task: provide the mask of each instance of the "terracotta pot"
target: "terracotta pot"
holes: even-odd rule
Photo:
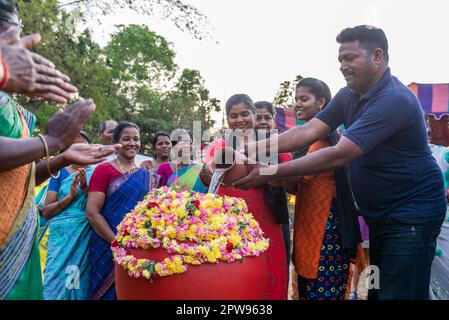
[[[218,149],[214,155],[211,166],[214,171],[218,169],[226,169],[222,179],[222,183],[226,185],[231,186],[235,181],[240,179],[246,176],[250,173],[250,169],[248,167],[245,162],[246,158],[243,154],[231,148],[226,147],[222,149]]]
[[[222,262],[215,264],[208,263],[197,266],[189,265],[188,270],[184,273],[160,278],[152,283],[143,277],[137,279],[129,276],[127,272],[119,265],[115,264],[115,281],[117,298],[121,300],[241,300],[260,300],[265,298],[265,286],[267,274],[266,258],[262,255],[258,257],[247,257],[241,260],[230,263]],[[166,250],[161,248],[152,250],[134,249],[127,250],[138,258],[146,258],[156,261],[160,261],[168,255]]]

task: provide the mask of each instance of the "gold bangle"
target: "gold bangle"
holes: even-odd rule
[[[42,134],[41,134],[36,135],[40,138],[44,146],[46,155],[44,159],[47,159],[48,160],[50,156],[49,153],[49,151],[48,146],[44,137]]]
[[[54,176],[51,172],[50,167],[50,163],[53,158],[54,160],[54,156],[50,156],[47,161],[47,168],[48,172],[51,177],[56,179],[59,178],[60,174],[60,172],[59,170],[56,176]]]

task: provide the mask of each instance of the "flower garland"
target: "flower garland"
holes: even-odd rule
[[[296,204],[296,196],[292,194],[289,194],[288,197],[288,205],[292,206],[293,208]]]
[[[258,256],[269,248],[269,240],[264,235],[258,223],[248,211],[245,201],[241,199],[227,196],[221,197],[215,194],[204,194],[188,191],[181,192],[165,187],[152,191],[139,203],[132,212],[128,213],[117,228],[117,234],[111,245],[114,261],[128,271],[129,275],[136,278],[143,277],[151,281],[167,276],[186,272],[188,265],[200,265],[204,263],[232,262],[236,260],[241,260],[246,256]],[[143,259],[138,259],[127,252],[127,248],[165,248],[170,256],[159,262]]]

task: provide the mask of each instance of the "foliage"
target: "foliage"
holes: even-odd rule
[[[96,111],[83,129],[94,134],[98,125],[103,121],[109,119],[134,121],[141,128],[142,144],[147,151],[153,135],[158,131],[169,131],[179,128],[192,129],[193,120],[202,120],[202,130],[209,129],[215,122],[210,118],[213,111],[219,111],[219,100],[209,97],[209,91],[205,88],[203,79],[199,71],[187,69],[180,70],[175,61],[175,54],[169,41],[153,32],[146,26],[134,25],[120,26],[107,45],[103,49],[93,40],[91,32],[87,29],[77,33],[72,13],[62,10],[57,0],[44,0],[40,1],[18,0],[19,15],[24,25],[23,34],[39,33],[43,38],[36,51],[54,62],[58,69],[70,76],[72,83],[78,88],[80,97],[94,99],[96,106]],[[36,114],[38,121],[38,129],[41,129],[51,115],[60,107],[40,100],[18,97],[19,102]],[[113,3],[108,1],[112,6],[107,10],[117,10],[120,1]],[[98,1],[96,5],[100,6],[104,1]],[[128,1],[134,3],[137,7],[137,1]]]
[[[121,11],[125,9],[130,9],[136,13],[146,15],[154,18],[161,17],[165,19],[170,19],[175,26],[182,31],[189,32],[195,38],[200,40],[206,37],[211,37],[207,30],[209,26],[206,16],[193,6],[185,3],[180,0],[87,0],[63,0],[60,7],[67,9],[72,12],[80,11],[86,19],[94,20],[101,25],[101,17],[109,14],[113,14]]]
[[[273,101],[273,104],[277,106],[284,106],[293,108],[294,107],[293,100],[294,91],[296,87],[296,84],[304,78],[300,75],[297,75],[293,81],[285,81],[281,83],[277,93]]]

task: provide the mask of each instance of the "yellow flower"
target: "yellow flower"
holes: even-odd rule
[[[207,199],[211,200],[215,198],[215,195],[210,193],[208,193],[205,195],[205,199]]]
[[[237,234],[232,234],[227,237],[228,241],[234,245],[234,247],[240,244],[241,242],[241,236],[240,236]]]
[[[186,253],[191,256],[195,256],[196,252],[194,248],[190,247],[190,248],[186,250]]]
[[[214,200],[213,203],[213,204],[215,208],[219,208],[222,207],[223,203],[223,200],[220,198],[218,198]]]
[[[182,230],[180,230],[178,236],[177,235],[177,240],[181,241],[185,241],[186,239],[186,232]]]
[[[142,273],[143,275],[146,279],[150,279],[150,274],[148,270],[144,270]]]
[[[183,261],[188,264],[193,264],[195,260],[192,256],[183,256]]]
[[[180,206],[181,204],[180,200],[176,199],[175,198],[172,202],[172,207],[176,208]]]
[[[210,216],[207,221],[209,225],[208,229],[211,230],[216,230],[222,227],[226,222],[226,216],[222,214],[216,214],[211,216]]]
[[[213,246],[212,249],[213,255],[217,258],[215,259],[219,259],[223,256],[222,255],[220,248],[217,246]]]
[[[193,226],[191,226],[188,231],[187,231],[185,235],[187,239],[194,239],[196,235],[195,233],[196,232],[192,230],[192,227],[195,227]]]
[[[203,204],[203,208],[207,209],[210,209],[214,208],[213,202],[211,201],[206,201],[201,204]],[[208,214],[210,211],[208,210]]]
[[[176,231],[174,227],[170,226],[169,226],[166,228],[167,236],[173,239],[176,238]]]
[[[161,266],[158,262],[155,266],[155,271],[156,271],[158,275],[162,276],[163,274],[161,267]]]
[[[209,252],[206,257],[209,262],[211,263],[215,263],[217,262],[217,258],[215,256],[212,252]]]
[[[251,220],[250,221],[250,226],[253,227],[258,227],[259,225],[257,221],[253,219]]]
[[[209,252],[208,248],[202,245],[198,246],[198,249],[200,253],[204,256],[208,256],[207,255]]]

